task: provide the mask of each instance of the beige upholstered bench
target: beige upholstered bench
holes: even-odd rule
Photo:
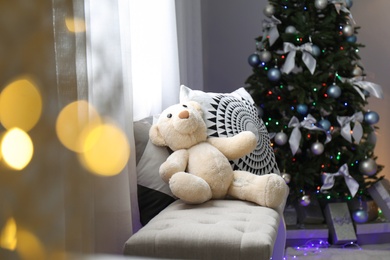
[[[177,259],[243,259],[247,260],[256,259],[283,259],[286,235],[286,231],[283,216],[284,203],[276,210],[259,206],[249,202],[234,200],[214,200],[198,205],[188,205],[173,196],[167,184],[163,182],[158,173],[160,165],[166,160],[170,153],[169,149],[151,144],[148,133],[153,121],[151,117],[133,123],[136,147],[138,198],[141,222],[145,226],[127,240],[124,246],[124,255]],[[222,137],[228,134],[233,135],[243,130],[252,130],[258,137],[258,145],[254,152],[241,160],[233,163],[232,167],[247,170],[259,175],[279,172],[266,128],[259,116],[251,96],[244,89],[240,89],[230,94],[216,94],[194,91],[182,86],[180,99],[193,100],[202,104],[205,114],[205,121],[208,125],[210,131],[209,135]]]
[[[212,200],[200,205],[188,205],[179,200],[177,200],[162,211],[125,243],[124,251],[126,255],[176,259],[273,259],[283,259],[286,233],[285,226],[281,211],[259,206],[249,202],[234,200]]]

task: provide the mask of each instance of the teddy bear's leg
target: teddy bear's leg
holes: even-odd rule
[[[259,175],[255,175],[245,171],[234,171],[234,179],[230,187],[228,192],[230,196],[243,200],[251,201],[258,204],[262,206],[266,206],[271,208],[275,208],[279,206],[284,200],[287,194],[288,188],[283,178],[276,174]]]
[[[172,192],[175,196],[181,199],[185,202],[191,204],[198,204],[202,203],[211,199],[212,195],[211,189],[207,182],[203,179],[197,176],[184,172],[178,172],[171,177],[169,181],[169,185]]]
[[[176,151],[169,156],[166,161],[162,164],[161,165],[159,169],[159,173],[162,179],[167,183],[169,183],[169,180],[173,174],[183,171],[186,169],[188,160],[188,151],[184,149],[182,149]]]

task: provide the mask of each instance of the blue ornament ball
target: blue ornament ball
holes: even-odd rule
[[[312,45],[312,54],[315,58],[316,57],[320,56],[321,52],[321,49],[316,45]]]
[[[337,85],[334,84],[332,85],[327,89],[327,93],[330,97],[335,98],[337,98],[341,96],[341,88]]]
[[[356,43],[357,42],[357,38],[356,35],[352,35],[350,36],[349,36],[346,38],[347,42],[352,43]]]
[[[259,106],[257,106],[257,113],[259,118],[262,118],[264,114],[264,113],[263,109]]]
[[[320,127],[326,131],[328,131],[330,129],[331,125],[331,123],[326,119],[321,119],[318,123]]]
[[[251,54],[248,58],[248,62],[252,67],[256,67],[260,65],[261,61],[260,62],[260,58],[258,54]]]
[[[271,81],[276,82],[280,80],[281,76],[281,71],[277,68],[272,68],[268,70],[267,75],[268,79]]]
[[[368,221],[368,211],[366,211],[362,209],[359,209],[355,211],[352,214],[353,220],[357,223],[364,223]]]
[[[308,106],[305,104],[298,104],[296,108],[297,112],[302,115],[306,115],[308,112]]]
[[[347,0],[345,1],[346,3],[347,8],[349,8],[350,9],[353,5],[353,1],[351,0]]]
[[[380,118],[378,114],[374,111],[370,111],[366,113],[365,113],[364,117],[364,121],[369,124],[372,125],[378,123]]]

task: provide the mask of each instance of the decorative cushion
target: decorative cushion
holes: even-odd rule
[[[149,130],[153,121],[153,117],[149,117],[138,121],[134,122],[134,133],[136,150],[137,176],[137,190],[141,224],[144,225],[147,223],[162,210],[171,203],[176,200],[176,198],[169,189],[169,185],[162,180],[159,174],[159,166],[167,159],[170,154],[169,148],[155,146],[149,139]]]
[[[178,199],[166,208],[139,231],[129,238],[124,247],[124,255],[177,259],[270,259],[277,238],[279,225],[281,216],[276,210],[259,206],[250,202],[235,200],[211,200],[199,205],[189,205]],[[284,250],[284,243],[281,248],[275,250]]]
[[[194,90],[182,85],[180,89],[180,102],[193,101],[200,103],[204,111],[204,119],[208,128],[208,135],[215,137],[229,137],[246,130],[252,131],[258,138],[257,146],[253,152],[237,160],[231,161],[232,166],[234,170],[244,170],[259,175],[274,173],[280,174],[272,147],[270,145],[270,138],[267,130],[262,120],[258,115],[257,109],[251,96],[243,87],[231,93],[213,93]]]

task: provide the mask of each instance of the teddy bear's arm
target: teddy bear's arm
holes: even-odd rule
[[[160,166],[159,173],[161,177],[164,181],[168,183],[172,175],[178,172],[180,172],[185,171],[185,170],[187,166],[189,155],[187,150],[183,149],[174,152],[170,155],[164,163]]]
[[[212,137],[208,138],[208,142],[214,146],[219,150],[230,160],[238,159],[248,154],[254,150],[257,144],[257,139],[254,133],[250,131],[244,131],[232,137]]]

